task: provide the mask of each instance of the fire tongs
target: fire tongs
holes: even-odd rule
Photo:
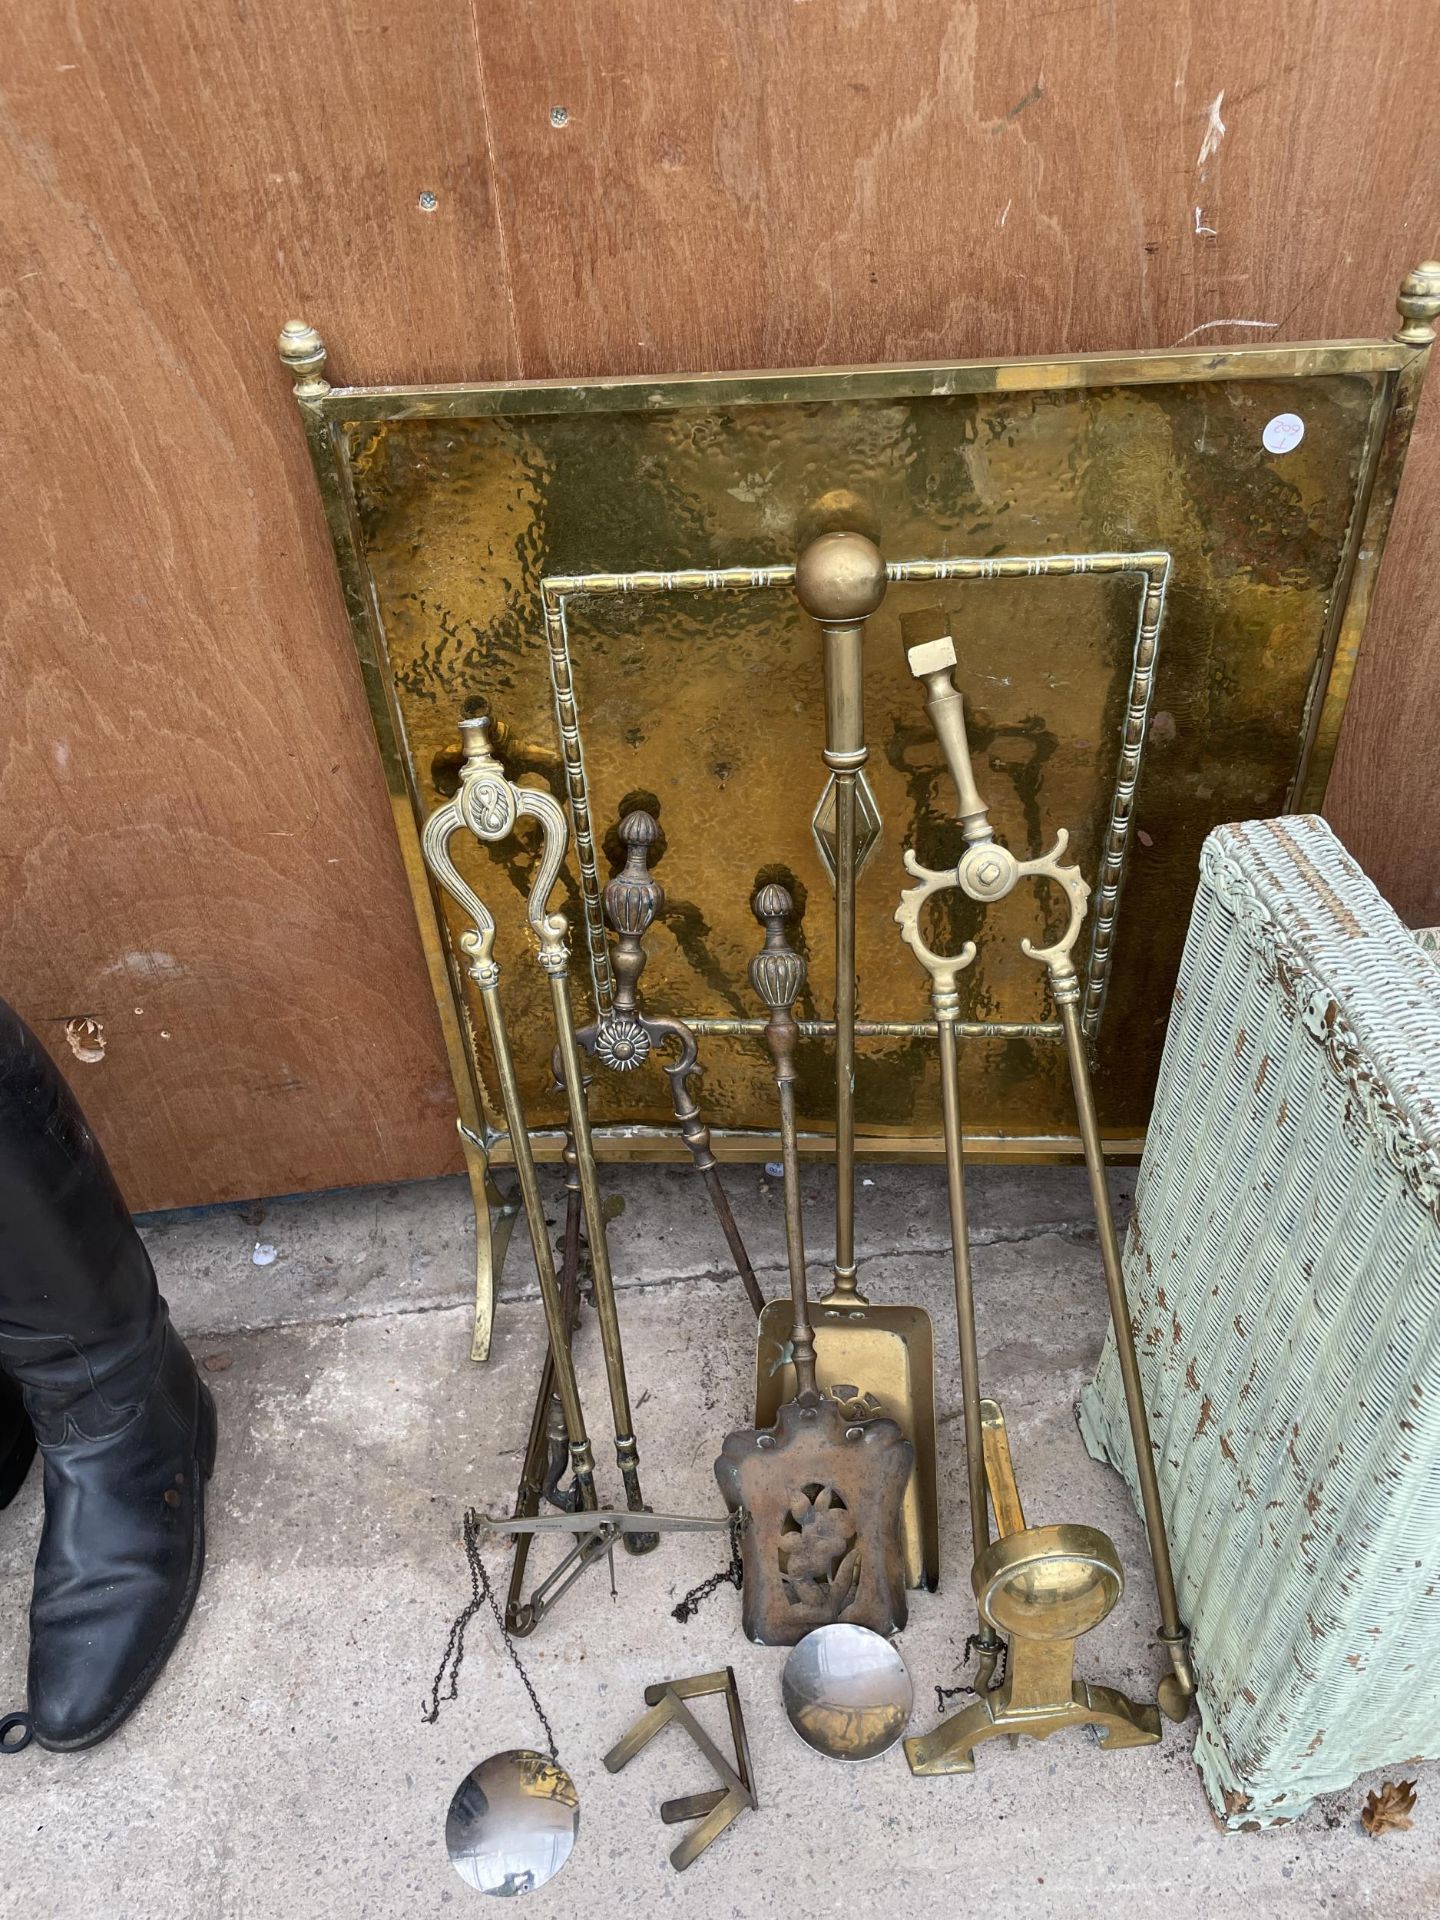
[[[963,1395],[964,1430],[977,1597],[980,1604],[981,1698],[975,1705],[995,1718],[983,1692],[1001,1647],[996,1626],[1005,1623],[986,1597],[991,1541],[987,1500],[986,1408],[993,1410],[988,1437],[992,1471],[987,1480],[1003,1536],[1024,1526],[1013,1484],[999,1409],[981,1399],[965,1203],[957,1042],[958,976],[975,959],[975,944],[967,941],[955,955],[935,954],[921,935],[922,920],[930,900],[953,888],[982,904],[1002,900],[1025,878],[1049,879],[1064,889],[1069,919],[1062,936],[1046,947],[1022,938],[1023,953],[1045,967],[1063,1028],[1137,1467],[1161,1622],[1159,1637],[1169,1650],[1173,1671],[1159,1685],[1159,1704],[1172,1719],[1185,1718],[1194,1693],[1187,1631],[1180,1620],[1146,1411],[1144,1405],[1079,1011],[1080,987],[1072,956],[1091,892],[1078,867],[1062,863],[1069,835],[1061,828],[1051,849],[1036,859],[1021,862],[996,837],[973,775],[962,696],[952,682],[957,655],[952,635],[943,633],[908,648],[909,670],[926,688],[926,706],[957,791],[965,849],[954,869],[929,870],[907,849],[904,865],[920,884],[903,893],[895,916],[904,938],[931,976],[933,1009],[938,1030]],[[966,1709],[930,1736],[906,1743],[913,1771],[968,1771],[975,1709]],[[1074,1704],[1068,1687],[1053,1705],[1063,1724],[1075,1724]],[[1106,1579],[1096,1582],[1096,1605],[1109,1594],[1105,1612],[1120,1590]],[[1031,1621],[1010,1629],[1020,1637],[1041,1640],[1044,1632]]]

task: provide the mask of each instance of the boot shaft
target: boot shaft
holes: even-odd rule
[[[102,1152],[65,1080],[35,1036],[14,1011],[0,1001],[0,1363],[19,1383],[42,1446],[59,1440],[78,1423],[89,1437],[115,1429],[144,1398],[160,1361],[166,1317],[151,1263]]]

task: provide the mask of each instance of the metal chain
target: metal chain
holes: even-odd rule
[[[432,1684],[428,1704],[422,1704],[422,1719],[432,1726],[438,1718],[442,1701],[441,1688],[449,1669],[449,1687],[442,1700],[453,1701],[458,1698],[458,1682],[465,1651],[465,1636],[468,1626],[484,1604],[488,1603],[507,1653],[524,1686],[546,1738],[550,1759],[558,1765],[558,1753],[554,1732],[508,1630],[478,1546],[483,1527],[480,1514],[469,1508],[464,1517],[464,1542],[471,1581],[471,1598],[453,1621],[442,1658]]]
[[[948,1701],[963,1694],[979,1694],[980,1689],[972,1684],[962,1683],[949,1689],[936,1684],[937,1710],[943,1712]],[[993,1674],[987,1691],[994,1691],[1003,1684],[1008,1665],[1009,1642],[1002,1638],[997,1672]],[[967,1637],[963,1657],[964,1663],[968,1664],[972,1654],[982,1648],[984,1636],[976,1634]]]
[[[730,1561],[728,1567],[695,1586],[672,1610],[672,1618],[684,1625],[695,1615],[703,1601],[722,1586],[728,1584],[740,1591],[743,1583],[743,1564],[740,1552],[739,1542],[744,1520],[743,1509],[731,1514],[728,1535],[730,1546]]]

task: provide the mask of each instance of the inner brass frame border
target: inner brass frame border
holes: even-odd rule
[[[1398,484],[1440,312],[1440,263],[1428,260],[1405,275],[1396,302],[1402,323],[1393,338],[899,365],[706,374],[657,379],[650,375],[420,386],[335,386],[326,379],[327,350],[319,333],[302,319],[287,322],[279,337],[279,354],[291,376],[360,664],[457,1099],[459,1132],[477,1220],[475,1358],[487,1353],[496,1264],[504,1243],[492,1222],[490,1166],[509,1161],[508,1142],[488,1126],[461,977],[445,933],[441,907],[421,857],[422,797],[388,667],[384,627],[365,557],[344,433],[347,423],[684,407],[1056,390],[1347,374],[1380,375],[1326,631],[1310,689],[1306,734],[1286,810],[1318,810],[1323,801],[1359,648],[1384,553]],[[966,1134],[965,1151],[976,1160],[1069,1160],[1081,1154],[1079,1135]],[[604,1160],[669,1160],[685,1151],[673,1137],[644,1127],[598,1130],[595,1149]],[[944,1152],[937,1136],[861,1137],[860,1157],[878,1160],[937,1160]],[[775,1140],[769,1135],[714,1133],[712,1146],[723,1161],[773,1158]],[[1106,1154],[1122,1160],[1139,1158],[1143,1136],[1107,1138]],[[538,1157],[559,1158],[559,1134],[536,1137]],[[801,1150],[827,1156],[834,1148],[825,1136],[805,1136]],[[726,1022],[706,1022],[702,1030],[726,1031]]]
[[[927,558],[887,563],[889,583],[1135,575],[1143,580],[1118,763],[1098,871],[1082,1019],[1088,1036],[1098,1029],[1108,985],[1113,935],[1128,854],[1133,802],[1142,761],[1172,559],[1167,551]],[[794,586],[793,564],[716,569],[635,570],[541,577],[540,590],[552,685],[580,873],[592,981],[598,1011],[610,1010],[613,985],[570,644],[567,601],[584,596],[776,590]],[[1059,1022],[957,1022],[957,1032],[967,1038],[1061,1037]],[[699,1017],[674,1009],[697,1033],[763,1033],[764,1021]],[[921,1036],[934,1033],[934,1021],[857,1024],[857,1033]],[[822,1023],[810,1023],[815,1033],[830,1030]]]

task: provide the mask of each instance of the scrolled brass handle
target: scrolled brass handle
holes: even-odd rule
[[[1068,845],[1068,829],[1060,828],[1051,849],[1041,857],[1018,865],[1017,877],[1037,877],[1053,879],[1065,890],[1069,907],[1069,922],[1062,937],[1050,946],[1038,947],[1028,937],[1022,937],[1020,945],[1026,956],[1047,967],[1053,975],[1074,972],[1070,954],[1084,920],[1092,889],[1077,865],[1064,865],[1060,860]]]

